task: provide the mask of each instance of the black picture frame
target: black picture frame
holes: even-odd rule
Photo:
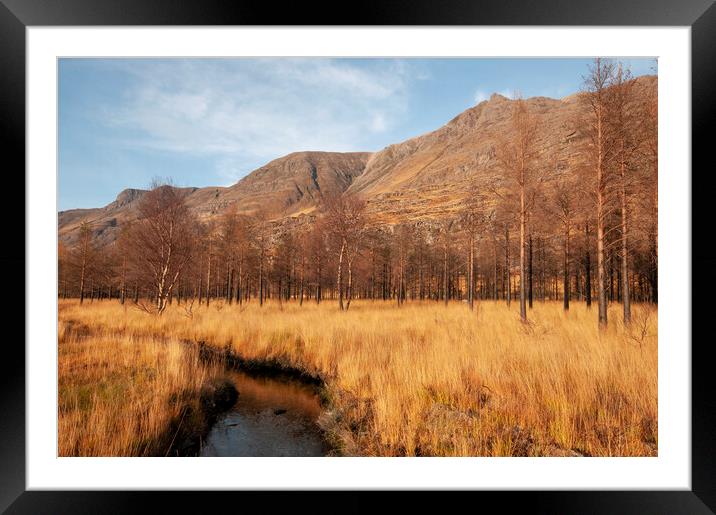
[[[0,253],[0,262],[5,272],[25,268],[25,225],[18,220],[20,211],[24,214],[24,194],[25,144],[25,30],[27,26],[98,25],[542,25],[691,26],[692,63],[692,170],[698,170],[699,187],[692,190],[692,270],[698,271],[699,284],[710,285],[716,282],[716,257],[696,235],[709,233],[713,180],[710,137],[716,124],[716,7],[711,0],[607,0],[481,1],[455,0],[438,2],[427,0],[365,2],[348,11],[337,2],[330,7],[295,2],[280,6],[275,3],[156,0],[0,0],[0,123],[4,185],[13,180],[10,198],[0,203],[6,223],[2,230],[17,249]],[[125,492],[25,491],[25,353],[17,338],[6,339],[0,363],[0,508],[8,513],[119,513],[145,511],[158,501],[164,512],[202,512],[217,501],[247,506],[259,501],[268,511],[304,505],[315,511],[364,511],[368,506],[382,501],[380,492],[349,492],[334,500],[326,492],[288,492],[264,494],[249,492]],[[450,503],[455,506],[479,502],[482,507],[497,502],[503,509],[543,513],[716,513],[716,398],[709,357],[712,344],[708,336],[708,287],[694,288],[691,276],[684,272],[684,280],[692,284],[692,342],[692,368],[692,491],[479,492],[450,494]],[[4,320],[16,322],[25,312],[24,294],[11,293],[24,291],[19,273],[5,273]],[[429,506],[425,491],[399,494],[402,510]]]

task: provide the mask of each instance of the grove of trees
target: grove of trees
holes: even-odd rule
[[[567,311],[571,302],[597,303],[596,320],[606,327],[608,303],[621,302],[625,324],[630,322],[632,302],[658,302],[657,95],[637,96],[629,72],[610,60],[596,59],[586,74],[581,98],[583,113],[578,129],[587,141],[580,162],[565,163],[539,152],[534,140],[540,118],[523,99],[513,100],[509,130],[496,139],[495,154],[499,176],[490,188],[471,187],[460,209],[448,216],[389,226],[373,224],[364,199],[349,194],[326,196],[310,224],[270,219],[265,213],[239,214],[232,208],[215,218],[200,221],[186,206],[180,190],[161,183],[140,198],[137,219],[121,227],[116,241],[100,249],[95,240],[91,224],[82,224],[76,245],[59,248],[59,296],[79,298],[81,304],[111,298],[160,315],[174,301],[191,313],[193,308],[220,299],[230,304],[252,302],[263,305],[267,299],[300,303],[334,301],[340,310],[349,310],[353,299],[393,302],[398,306],[410,301],[463,301],[469,310],[480,300],[519,301],[521,319],[526,322],[535,301],[559,300]]]

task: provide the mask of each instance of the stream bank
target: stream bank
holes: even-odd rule
[[[214,457],[229,456],[260,457],[325,456],[334,454],[334,449],[318,422],[327,402],[322,379],[276,361],[246,360],[227,349],[221,350],[202,342],[183,341],[188,345],[198,345],[201,359],[222,361],[226,367],[225,381],[220,385],[207,388],[207,396],[202,396],[202,406],[206,424],[194,424],[195,431],[179,431],[180,435],[172,446],[169,455]]]

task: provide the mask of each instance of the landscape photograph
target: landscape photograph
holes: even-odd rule
[[[58,58],[57,281],[57,455],[61,457],[510,457],[658,457],[658,63],[654,57],[589,57],[579,58]]]

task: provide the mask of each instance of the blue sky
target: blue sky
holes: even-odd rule
[[[518,90],[523,97],[542,96],[560,98],[578,91],[590,59],[333,59],[313,58],[175,59],[60,59],[59,63],[59,210],[83,207],[100,207],[112,201],[123,188],[146,188],[155,177],[170,177],[177,186],[229,186],[256,168],[287,153],[304,150],[349,151],[373,151],[438,128],[464,110],[498,92],[508,96]],[[623,59],[635,76],[656,73],[654,59]]]

